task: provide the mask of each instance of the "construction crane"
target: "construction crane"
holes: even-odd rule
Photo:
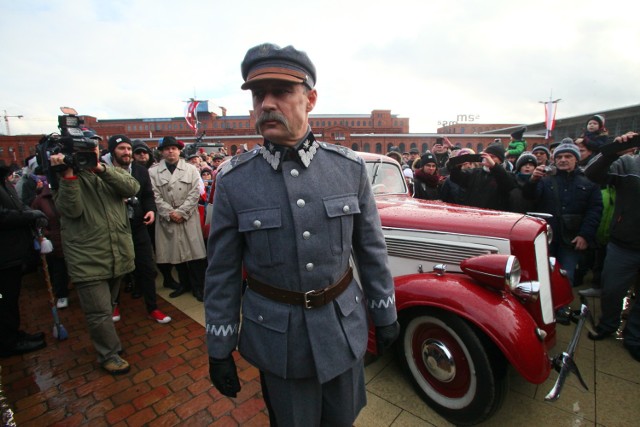
[[[11,136],[9,122],[9,118],[19,118],[19,119],[23,118],[23,115],[8,115],[6,110],[4,110],[4,115],[3,115],[6,126],[7,134],[7,136]]]

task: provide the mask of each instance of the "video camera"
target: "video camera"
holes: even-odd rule
[[[98,161],[95,150],[99,142],[85,136],[80,126],[83,124],[83,120],[79,118],[75,109],[67,107],[61,107],[62,115],[58,116],[58,127],[60,130],[60,134],[53,133],[44,137],[40,140],[36,149],[38,163],[42,168],[43,172],[48,178],[51,188],[56,189],[58,181],[56,174],[70,167],[77,171],[83,169],[90,169],[96,167]],[[51,166],[50,161],[50,155],[60,153],[64,154],[64,165],[55,166]]]

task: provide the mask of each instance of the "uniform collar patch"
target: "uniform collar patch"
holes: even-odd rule
[[[262,156],[275,171],[281,171],[282,161],[291,160],[299,162],[303,167],[308,168],[318,149],[319,145],[313,134],[309,132],[304,139],[299,142],[295,147],[286,147],[275,144],[270,141],[266,140],[260,150]]]

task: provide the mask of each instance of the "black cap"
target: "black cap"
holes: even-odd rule
[[[411,148],[409,152],[411,154],[419,154],[419,150],[418,149],[414,147],[415,148]]]
[[[436,163],[436,159],[434,155],[431,152],[427,151],[426,153],[421,156],[420,163],[420,167],[422,167],[429,163]]]
[[[115,149],[118,145],[122,143],[126,143],[132,146],[132,143],[130,139],[125,135],[119,134],[118,134],[111,136],[108,140],[108,152],[113,153]]]
[[[161,140],[158,145],[158,150],[162,150],[167,147],[172,146],[178,147],[181,151],[184,147],[184,143],[180,141],[176,140],[176,138],[172,136],[166,136],[161,139]]]
[[[139,139],[137,139],[133,141],[133,150],[132,148],[133,153],[139,152],[140,151],[144,151],[148,153],[151,156],[152,152],[148,145],[143,141]]]
[[[501,162],[504,162],[505,158],[505,151],[504,147],[500,144],[495,143],[491,143],[484,151],[486,153],[491,154],[495,156],[500,159]]]
[[[243,89],[249,89],[253,83],[262,80],[281,80],[299,83],[303,83],[310,88],[315,87],[316,77],[316,72],[315,67],[305,52],[296,50],[293,46],[288,46],[281,48],[277,45],[269,43],[264,43],[248,50],[241,65],[241,70],[242,76],[245,82],[241,87]]]

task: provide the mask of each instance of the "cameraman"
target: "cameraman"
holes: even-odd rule
[[[68,166],[64,154],[51,154],[50,161],[53,170],[61,170],[58,190],[54,190],[54,200],[60,214],[63,248],[70,278],[74,282],[81,306],[85,315],[91,339],[98,354],[98,360],[104,370],[114,375],[127,373],[130,369],[129,363],[119,356],[122,347],[112,319],[113,302],[118,293],[121,276],[134,270],[134,250],[126,206],[123,200],[134,196],[140,188],[138,181],[125,171],[99,162],[99,148],[96,144],[94,150],[97,166],[85,169]]]
[[[134,198],[126,200],[132,232],[135,256],[135,264],[134,279],[137,290],[142,292],[149,317],[159,323],[169,323],[172,319],[157,308],[155,279],[157,274],[153,257],[153,250],[150,236],[146,226],[155,222],[156,205],[148,171],[145,167],[132,161],[132,142],[126,135],[112,135],[108,141],[108,147],[109,153],[102,157],[106,162],[131,174],[140,184],[140,189]]]

